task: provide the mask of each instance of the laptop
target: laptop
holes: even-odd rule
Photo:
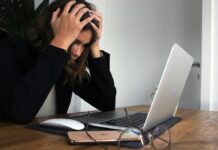
[[[128,116],[126,116],[126,112],[123,110],[118,110],[107,112],[99,112],[91,114],[89,118],[89,125],[97,127],[114,129],[123,130],[130,126],[135,126],[140,127],[143,131],[147,131],[162,123],[168,120],[172,120],[167,123],[172,125],[172,121],[174,118],[174,123],[178,121],[175,120],[175,113],[177,110],[179,99],[181,95],[187,79],[194,60],[193,57],[188,54],[185,50],[175,43],[172,47],[170,54],[167,61],[159,83],[158,88],[154,97],[148,113],[128,112]],[[72,116],[72,118],[82,122],[86,123],[88,117],[83,115],[81,116]],[[139,124],[133,124],[127,125],[127,123],[137,119],[138,117],[140,121],[135,121]]]

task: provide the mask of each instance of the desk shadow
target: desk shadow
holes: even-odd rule
[[[74,145],[72,149],[75,150],[93,150],[100,149],[104,149],[102,146],[106,147],[108,149],[117,149],[116,146],[112,145],[104,145],[102,144],[101,146],[96,144],[92,144],[94,145],[91,144],[89,145],[77,145],[79,146]]]

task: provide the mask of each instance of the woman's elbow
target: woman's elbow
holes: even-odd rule
[[[32,120],[33,122],[34,116],[27,115],[23,114],[15,113],[16,114],[12,114],[10,118],[12,118],[10,120],[17,123],[23,124],[30,123]]]
[[[30,112],[26,109],[27,110],[22,110],[14,108],[11,108],[10,111],[10,119],[13,123],[14,122],[22,124],[25,124],[30,122],[35,118],[35,114],[34,114]]]
[[[111,94],[107,96],[106,102],[104,106],[106,106],[102,108],[101,111],[113,111],[115,109],[116,103],[116,89],[114,89],[112,93],[111,91]]]

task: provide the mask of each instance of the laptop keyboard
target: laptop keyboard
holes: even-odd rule
[[[144,124],[145,120],[147,116],[147,113],[136,113],[134,114],[128,116],[130,117],[125,117],[113,119],[108,121],[103,122],[102,124],[105,124],[118,126],[133,127],[137,127],[141,128]]]
[[[144,124],[145,120],[147,116],[147,113],[134,113],[136,114],[129,115],[129,119],[128,117],[124,117],[118,118],[103,122],[101,123],[104,124],[118,126],[131,127],[135,127],[142,128]],[[167,127],[168,128],[172,127],[174,125],[180,121],[181,121],[181,118],[179,117],[172,117],[167,120],[161,123],[163,125]]]

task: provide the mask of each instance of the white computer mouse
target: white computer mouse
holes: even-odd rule
[[[42,122],[39,124],[45,125],[57,127],[65,127],[75,130],[81,130],[85,128],[85,125],[82,123],[78,121],[72,119],[60,118],[56,118],[54,119],[49,119]]]

